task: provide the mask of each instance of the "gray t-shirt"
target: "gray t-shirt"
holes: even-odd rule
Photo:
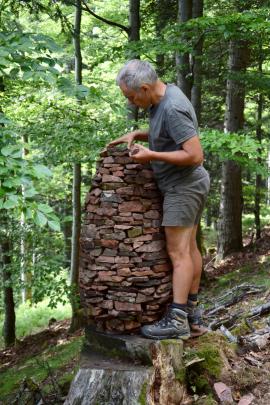
[[[176,85],[168,84],[164,96],[158,104],[151,107],[149,111],[150,115],[149,144],[149,149],[159,152],[168,152],[182,149],[182,143],[187,140],[198,134],[198,125],[194,109],[191,103],[181,90]],[[151,162],[155,177],[160,188],[167,188],[178,183],[183,178],[195,170],[197,166],[179,166],[156,160]]]

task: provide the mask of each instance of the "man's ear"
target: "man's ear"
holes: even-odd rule
[[[141,85],[140,88],[141,90],[146,91],[150,90],[150,85],[146,83],[145,83]]]

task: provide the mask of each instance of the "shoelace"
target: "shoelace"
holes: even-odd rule
[[[161,320],[157,321],[155,324],[155,326],[167,326],[169,321],[173,320],[172,319],[172,316],[170,312],[171,311],[168,311]]]

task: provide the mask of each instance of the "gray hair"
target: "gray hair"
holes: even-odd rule
[[[127,62],[121,69],[118,74],[115,82],[119,85],[122,83],[124,83],[126,87],[134,90],[138,90],[142,84],[152,84],[157,81],[158,77],[155,71],[149,62],[145,61],[142,61],[138,59],[134,59]]]

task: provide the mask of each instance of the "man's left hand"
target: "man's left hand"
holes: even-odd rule
[[[139,144],[133,144],[131,148],[130,149],[130,155],[136,162],[141,163],[148,163],[152,158],[151,151],[147,148]]]

